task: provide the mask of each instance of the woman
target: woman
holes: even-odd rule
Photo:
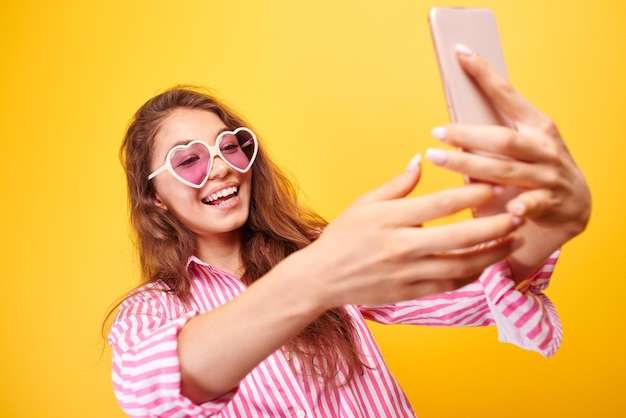
[[[420,157],[413,158],[406,171],[381,187],[360,197],[329,225],[297,203],[289,182],[271,163],[248,124],[216,99],[194,89],[174,88],[151,99],[139,109],[128,130],[121,150],[128,178],[132,221],[136,234],[145,284],[122,301],[108,340],[114,348],[113,378],[116,394],[124,410],[131,416],[296,416],[300,417],[415,416],[412,408],[386,366],[364,320],[427,325],[497,325],[500,339],[551,356],[560,345],[560,325],[554,307],[541,291],[546,287],[560,246],[586,228],[590,209],[589,189],[552,122],[504,82],[482,58],[467,52],[458,55],[462,65],[500,109],[517,122],[516,132],[505,128],[451,125],[433,130],[434,136],[451,145],[507,154],[511,160],[500,160],[472,154],[431,150],[425,155],[437,164],[493,184],[515,184],[524,191],[507,205],[507,213],[423,229],[422,223],[486,203],[503,188],[478,183],[415,198],[404,198],[417,184],[420,172]]]

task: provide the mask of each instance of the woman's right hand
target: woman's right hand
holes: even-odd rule
[[[311,278],[300,285],[309,286],[310,295],[319,297],[317,302],[326,309],[347,304],[380,305],[453,290],[475,280],[485,268],[507,257],[516,245],[509,235],[521,225],[522,220],[507,213],[423,228],[424,223],[442,218],[468,208],[480,206],[490,200],[499,189],[485,184],[471,184],[417,197],[405,197],[418,185],[421,169],[418,158],[411,163],[406,171],[378,188],[361,196],[324,229],[319,238],[306,249],[294,254],[296,263],[292,266],[300,272],[299,277]]]

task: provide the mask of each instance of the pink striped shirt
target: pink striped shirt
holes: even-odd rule
[[[109,337],[109,342],[113,347],[113,382],[116,395],[124,411],[133,417],[415,417],[415,413],[402,390],[388,369],[377,345],[366,324],[366,319],[386,324],[396,323],[437,326],[476,326],[497,325],[500,340],[549,356],[553,355],[559,346],[562,334],[560,322],[554,306],[542,292],[547,287],[558,256],[557,251],[527,280],[516,288],[506,261],[487,268],[478,280],[456,291],[385,306],[346,306],[356,326],[357,340],[366,367],[363,374],[356,374],[349,384],[331,392],[321,390],[318,380],[293,371],[299,369],[299,360],[284,349],[278,350],[262,362],[231,391],[212,401],[198,406],[180,394],[181,377],[177,352],[177,334],[190,318],[224,304],[246,289],[240,280],[193,257],[189,264],[192,280],[190,306],[185,306],[173,295],[153,289],[166,287],[158,284],[146,285],[143,292],[131,294],[121,305]]]

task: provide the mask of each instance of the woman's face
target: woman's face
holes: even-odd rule
[[[168,171],[161,173],[152,179],[155,190],[155,204],[169,211],[186,227],[196,234],[197,239],[207,238],[239,230],[248,218],[251,191],[251,170],[246,173],[235,171],[218,156],[213,161],[208,179],[202,188],[193,188],[179,181]],[[216,114],[205,110],[180,108],[176,110],[165,119],[158,134],[155,138],[154,151],[151,162],[151,172],[163,165],[170,149],[176,145],[191,140],[201,140],[212,146],[219,134],[228,128]]]

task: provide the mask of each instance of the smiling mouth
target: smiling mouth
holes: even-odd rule
[[[207,205],[218,206],[226,205],[233,199],[238,196],[238,187],[233,186],[224,189],[212,194],[206,198],[202,199],[202,203]]]

